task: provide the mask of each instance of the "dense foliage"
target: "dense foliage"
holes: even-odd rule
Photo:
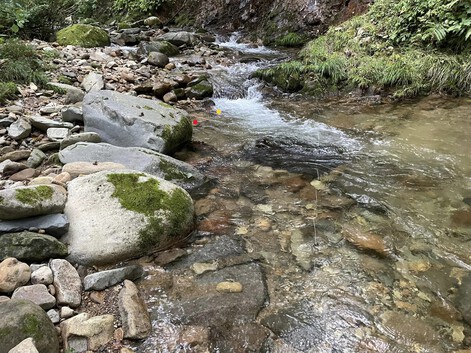
[[[314,95],[321,95],[327,92],[349,91],[359,89],[371,93],[391,93],[397,97],[414,96],[431,92],[444,92],[459,95],[471,93],[471,58],[468,54],[471,41],[471,2],[467,0],[377,0],[366,15],[354,18],[338,27],[332,28],[324,35],[310,42],[301,52],[298,60],[282,64],[273,68],[257,72],[257,76],[275,84],[284,90],[293,91],[301,90]]]

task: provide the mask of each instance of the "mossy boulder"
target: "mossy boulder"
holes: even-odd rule
[[[69,231],[61,240],[68,244],[70,253],[69,261],[86,265],[115,263],[156,251],[164,249],[182,240],[192,231],[194,224],[193,215],[194,211],[192,198],[185,190],[163,179],[141,172],[129,171],[105,171],[75,179],[69,185],[69,196],[65,211],[70,221]]]
[[[86,24],[75,24],[68,27],[62,29],[57,32],[57,41],[61,46],[71,45],[85,47],[89,48],[92,47],[102,47],[110,44],[110,39],[108,33],[104,30],[98,27]]]
[[[67,246],[52,236],[25,231],[24,232],[4,234],[5,235],[0,236],[0,261],[8,257],[13,257],[19,260],[31,263],[34,262],[40,262],[49,260],[51,258],[59,258],[67,256],[68,253]]]
[[[198,100],[212,97],[213,93],[213,87],[211,83],[207,80],[205,79],[193,85],[186,90],[186,96],[189,98],[194,98]]]
[[[66,199],[66,191],[63,187],[56,185],[36,185],[0,190],[0,220],[8,220],[19,219],[28,217],[62,212],[64,208]]]
[[[139,44],[137,52],[138,55],[147,55],[152,52],[159,52],[164,54],[169,57],[179,55],[179,48],[167,41],[153,41],[147,42],[142,40]]]
[[[54,326],[44,310],[39,306],[28,300],[17,299],[13,299],[0,303],[0,337],[0,352],[7,352],[28,337],[32,337],[38,352],[59,353],[59,340],[57,332]]]

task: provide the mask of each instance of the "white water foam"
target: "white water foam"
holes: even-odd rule
[[[235,32],[228,38],[230,39],[226,41],[220,37],[216,38],[216,43],[221,47],[245,53],[256,54],[274,54],[278,52],[268,48],[264,46],[254,46],[253,44],[241,43],[239,41],[242,36],[241,32]]]

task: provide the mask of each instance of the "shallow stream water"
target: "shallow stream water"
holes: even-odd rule
[[[247,253],[259,255],[266,284],[267,300],[253,322],[269,330],[269,335],[259,352],[448,352],[465,348],[471,344],[471,332],[455,305],[461,280],[471,269],[471,100],[431,97],[412,102],[372,105],[320,101],[299,96],[266,96],[263,84],[249,77],[258,67],[265,67],[284,56],[265,48],[239,44],[233,38],[219,44],[237,53],[239,58],[252,58],[229,66],[213,65],[210,75],[216,90],[214,104],[195,111],[199,124],[195,127],[193,140],[204,146],[185,159],[193,162],[216,180],[215,188],[198,203],[210,209],[198,215],[198,231],[208,237],[230,235],[240,239]],[[163,351],[164,334],[174,318],[162,313],[171,304],[162,293],[160,298],[148,301],[161,311],[153,325],[167,324],[161,336],[144,344],[142,352]],[[248,343],[238,350],[213,343],[210,352],[256,352],[249,333],[242,330],[237,339]]]

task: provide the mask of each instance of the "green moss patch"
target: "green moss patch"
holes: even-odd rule
[[[188,175],[180,170],[171,163],[167,161],[163,160],[160,160],[159,167],[159,169],[163,172],[165,180],[185,180],[190,179],[193,177]]]
[[[175,237],[181,234],[187,226],[188,213],[192,208],[192,200],[180,189],[173,190],[170,194],[160,189],[158,180],[151,178],[144,180],[138,180],[146,175],[137,174],[107,174],[108,181],[114,185],[115,189],[112,196],[118,198],[122,206],[126,209],[143,214],[147,217],[148,225],[140,231],[140,244],[141,248],[152,248],[156,246],[161,245],[169,238]]]
[[[76,24],[65,28],[57,32],[57,40],[60,45],[64,46],[68,45],[72,45],[84,47],[102,47],[110,44],[110,39],[106,31],[97,27],[91,25],[83,24]]]
[[[16,191],[15,196],[17,200],[23,203],[31,205],[36,205],[42,201],[51,199],[53,195],[54,191],[51,187],[43,185],[34,188],[18,189]]]
[[[162,133],[162,136],[165,142],[164,153],[171,153],[177,150],[178,147],[187,142],[191,140],[192,136],[192,126],[189,120],[183,117],[176,125],[166,125]]]

